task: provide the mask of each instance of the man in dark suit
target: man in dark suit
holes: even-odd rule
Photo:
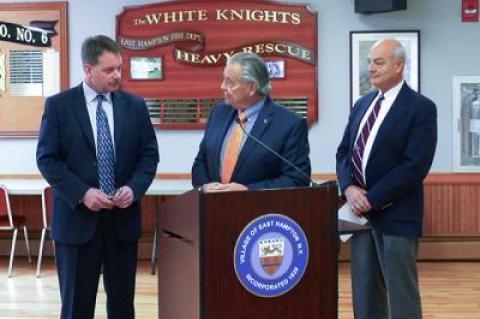
[[[192,168],[192,183],[194,187],[202,187],[205,192],[294,187],[309,185],[310,167],[307,122],[293,112],[273,102],[268,95],[271,88],[267,67],[262,59],[253,53],[238,53],[230,57],[224,70],[222,86],[225,101],[217,104],[212,109],[204,136]],[[257,138],[298,167],[301,171],[296,170],[257,142],[246,136],[240,125],[253,136]]]
[[[82,60],[85,74],[84,83],[47,99],[41,125],[37,150],[37,165],[43,176],[54,189],[52,236],[55,242],[56,258],[62,304],[61,318],[93,318],[99,277],[102,269],[104,286],[107,294],[107,306],[108,318],[134,318],[134,297],[137,251],[137,245],[141,232],[140,200],[150,185],[155,174],[158,161],[157,141],[144,100],[128,93],[118,90],[120,82],[122,61],[120,49],[116,43],[108,37],[100,35],[86,39],[82,46]]]
[[[376,42],[368,56],[370,81],[378,90],[371,92],[360,98],[353,108],[342,140],[337,151],[337,174],[339,185],[349,204],[356,214],[367,216],[372,226],[372,231],[353,235],[351,245],[351,267],[354,314],[356,319],[396,318],[415,319],[422,317],[416,265],[418,239],[422,231],[423,205],[423,181],[431,166],[435,150],[437,137],[436,107],[433,102],[409,88],[402,78],[405,61],[405,51],[399,42],[390,39]]]

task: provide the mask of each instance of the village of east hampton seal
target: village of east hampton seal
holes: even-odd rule
[[[236,275],[243,287],[253,294],[262,297],[275,297],[285,294],[299,283],[307,267],[309,251],[307,239],[303,231],[295,221],[285,215],[277,214],[267,214],[259,217],[250,222],[239,235],[234,250],[234,264]]]

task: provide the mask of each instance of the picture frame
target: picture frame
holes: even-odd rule
[[[130,76],[130,80],[163,80],[163,61],[162,57],[147,57],[133,56],[129,58]]]
[[[453,156],[453,172],[480,172],[480,76],[454,76],[452,82],[453,85],[452,94],[453,101],[452,106]]]
[[[368,52],[375,42],[384,39],[396,39],[403,45],[406,51],[406,62],[404,72],[404,79],[413,90],[420,92],[420,30],[394,30],[390,31],[350,31],[350,104],[352,108],[354,103],[364,94],[374,89],[369,83],[368,66]]]
[[[70,87],[68,83],[67,2],[26,2],[24,3],[0,3],[0,45],[1,49],[0,56],[0,105],[0,139],[8,138],[37,138],[46,98]]]
[[[281,79],[285,78],[285,61],[283,60],[269,60],[264,62],[266,63],[268,70],[270,79]]]

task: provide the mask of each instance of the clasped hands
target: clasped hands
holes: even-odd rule
[[[237,183],[228,183],[224,184],[217,182],[211,182],[213,183],[208,183],[203,185],[202,188],[205,193],[219,192],[234,191],[241,191],[248,190],[248,188],[244,185]]]
[[[126,208],[132,204],[134,196],[132,189],[128,186],[123,186],[116,190],[113,196],[108,195],[103,192],[97,188],[93,188],[88,189],[83,198],[82,203],[88,208],[93,211],[98,211],[102,209],[112,209],[115,207],[122,208]]]
[[[346,198],[349,205],[353,211],[356,216],[360,216],[369,212],[372,208],[366,196],[367,192],[365,189],[359,187],[354,185],[350,185],[345,189],[344,194]]]

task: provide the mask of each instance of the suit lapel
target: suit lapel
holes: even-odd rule
[[[264,105],[258,116],[250,133],[253,136],[260,140],[264,134],[271,121],[275,111],[270,98],[266,98]],[[239,155],[236,166],[232,175],[232,179],[236,176],[246,162],[247,158],[255,147],[257,143],[252,139],[247,137],[244,145]]]
[[[353,150],[355,141],[359,130],[360,128],[360,124],[368,109],[371,104],[379,92],[377,91],[368,98],[363,105],[357,105],[356,107],[360,108],[357,112],[353,121],[352,127],[351,128],[351,132],[350,149]]]
[[[116,155],[120,154],[119,150],[121,145],[120,140],[121,142],[121,135],[124,125],[124,121],[126,117],[126,111],[124,101],[119,97],[120,93],[117,91],[111,93],[112,99],[112,104],[114,124],[114,141],[113,141],[115,148],[115,153]]]
[[[81,83],[79,86],[77,86],[74,92],[73,102],[74,104],[72,108],[75,115],[80,124],[81,128],[93,150],[95,153],[95,145],[92,126],[90,120],[85,100],[85,97],[82,85]]]
[[[386,138],[395,125],[404,115],[405,106],[404,105],[408,103],[409,97],[408,86],[404,84],[387,114],[380,126],[373,144],[372,147],[367,164],[368,167],[368,163],[379,149],[384,142]]]

